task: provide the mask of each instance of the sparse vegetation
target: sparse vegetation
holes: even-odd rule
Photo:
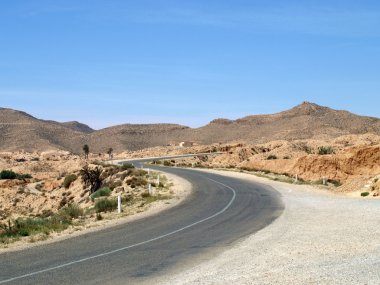
[[[70,154],[66,152],[57,151],[40,155],[38,160],[31,161],[35,154],[25,154],[26,161],[25,165],[16,164],[14,156],[9,158],[0,157],[4,170],[0,169],[0,178],[11,179],[25,178],[31,176],[17,173],[31,170],[36,178],[25,181],[1,181],[1,185],[6,189],[0,199],[7,198],[6,202],[0,206],[0,243],[10,243],[22,238],[22,242],[33,242],[46,239],[51,232],[60,232],[75,225],[75,230],[79,230],[81,225],[92,223],[96,220],[114,218],[113,214],[103,213],[113,211],[117,208],[117,195],[121,195],[126,214],[144,211],[141,207],[162,198],[167,199],[162,194],[172,197],[173,193],[169,193],[169,184],[164,176],[160,176],[160,184],[157,183],[157,173],[151,170],[149,178],[146,170],[135,168],[132,164],[114,165],[104,163],[100,159],[96,162],[92,160],[83,167],[83,154]],[[147,183],[151,183],[155,191],[154,195],[141,196],[142,192],[147,192]],[[128,184],[135,188],[128,187]]]
[[[136,176],[132,177],[133,178],[127,180],[127,184],[132,188],[140,187],[142,186],[146,186],[148,184],[147,180],[143,177],[139,176],[137,177]]]
[[[76,182],[77,176],[74,174],[70,174],[66,176],[65,177],[63,184],[62,184],[64,188],[68,189],[75,180]]]
[[[111,182],[108,184],[106,185],[112,190],[113,190],[118,187],[122,186],[122,182],[121,180],[118,180]]]
[[[313,152],[313,150],[308,144],[304,143],[300,143],[298,146],[300,150],[306,152],[308,154],[312,154]]]
[[[267,160],[276,160],[277,158],[277,156],[272,154],[273,155],[269,155],[267,158]]]
[[[103,198],[105,199],[100,199],[96,201],[95,205],[95,209],[97,213],[114,211],[117,207],[117,200],[115,199],[111,199]]]
[[[145,193],[144,196],[142,196],[144,200],[144,203],[147,204],[152,203],[159,200],[166,200],[172,198],[168,195],[164,195],[160,194],[156,195],[150,195],[149,193]]]
[[[110,196],[110,195],[112,192],[110,188],[108,187],[104,187],[100,189],[93,193],[91,196],[92,201],[93,201],[97,198],[101,197]]]
[[[335,154],[335,150],[330,146],[324,147],[326,146],[321,146],[323,147],[319,147],[318,150],[318,154],[320,155],[324,155]]]
[[[11,180],[15,179],[22,180],[29,179],[33,177],[29,174],[21,174],[14,172],[11,170],[4,170],[0,172],[0,179],[2,179],[7,180],[5,179]]]
[[[16,239],[20,237],[30,236],[42,233],[48,235],[52,232],[59,232],[64,230],[69,227],[72,223],[72,219],[78,218],[83,215],[83,210],[78,205],[73,204],[63,208],[57,213],[50,216],[51,212],[47,213],[47,215],[41,217],[31,218],[19,218],[14,221],[8,220],[8,224],[0,224],[0,243],[7,243],[11,239]]]
[[[133,164],[129,163],[124,163],[120,168],[123,170],[134,169],[135,167]]]
[[[335,186],[336,187],[340,187],[342,185],[341,181],[333,179],[329,179],[328,178],[327,183],[329,183]]]
[[[69,217],[70,219],[74,219],[79,218],[79,217],[84,215],[84,212],[82,208],[81,208],[76,204],[71,204],[63,208],[59,211],[59,214],[65,216]]]

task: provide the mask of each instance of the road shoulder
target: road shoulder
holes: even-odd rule
[[[269,226],[242,241],[237,243],[213,259],[202,262],[193,268],[183,269],[179,273],[162,276],[155,280],[155,284],[288,284],[379,284],[380,261],[380,229],[377,217],[380,217],[380,204],[377,200],[361,199],[336,195],[330,192],[310,186],[286,184],[242,173],[208,170],[201,170],[225,176],[233,177],[260,183],[270,186],[280,192],[285,204],[285,212]]]

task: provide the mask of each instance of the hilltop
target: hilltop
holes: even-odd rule
[[[371,133],[380,136],[380,119],[376,118],[356,115],[347,111],[336,110],[309,102],[305,102],[289,110],[274,114],[249,116],[235,120],[223,119],[215,119],[207,125],[199,128],[190,128],[186,126],[171,124],[125,124],[94,131],[89,126],[75,121],[63,123],[38,119],[24,112],[10,109],[0,108],[0,151],[9,151],[23,150],[30,151],[40,151],[52,149],[68,150],[74,152],[81,152],[82,144],[89,144],[93,152],[104,152],[111,146],[115,151],[136,150],[158,146],[165,146],[172,142],[190,141],[199,144],[225,143],[235,141],[243,141],[251,143],[264,143],[276,140],[329,139],[345,135]]]

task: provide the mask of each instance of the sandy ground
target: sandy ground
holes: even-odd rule
[[[270,225],[259,232],[241,241],[218,256],[209,260],[203,261],[192,268],[178,270],[156,279],[154,284],[380,284],[380,201],[376,199],[356,198],[335,195],[331,193],[314,187],[286,184],[267,180],[247,174],[228,172],[218,172],[223,175],[237,177],[270,185],[276,189],[282,194],[286,207],[283,215]]]
[[[80,235],[105,229],[114,226],[131,222],[154,215],[161,211],[168,209],[177,205],[184,201],[191,192],[192,185],[187,181],[177,176],[168,173],[162,172],[169,180],[174,185],[170,188],[174,192],[172,200],[160,200],[147,205],[147,207],[139,212],[132,215],[123,216],[121,213],[121,217],[116,213],[107,216],[104,214],[105,219],[101,221],[93,221],[88,223],[84,226],[78,226],[72,227],[60,233],[52,233],[47,240],[36,241],[32,242],[30,237],[24,238],[19,241],[9,244],[8,244],[6,248],[0,248],[0,254],[6,252],[22,250],[31,247],[55,242]],[[33,239],[39,239],[37,237]]]

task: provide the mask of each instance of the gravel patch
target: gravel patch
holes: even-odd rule
[[[264,183],[273,187],[281,193],[286,206],[284,214],[272,224],[257,233],[238,243],[215,258],[202,262],[195,267],[172,271],[181,273],[170,274],[157,278],[156,284],[331,284],[380,284],[380,200],[376,199],[356,198],[335,195],[314,187],[286,184],[270,181],[247,174],[239,173],[222,172],[221,174]]]

